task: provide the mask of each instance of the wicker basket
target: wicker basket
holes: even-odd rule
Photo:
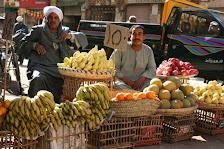
[[[218,110],[224,110],[224,104],[210,104],[205,102],[199,101],[197,99],[196,103],[197,102],[199,108],[203,110],[210,110],[208,109],[213,110],[211,109]]]
[[[162,102],[158,100],[148,99],[138,99],[140,100],[136,100],[118,101],[110,101],[109,106],[112,111],[115,111],[115,116],[118,117],[134,117],[149,116],[153,115],[157,110],[161,103]],[[111,92],[111,97],[115,97],[116,94],[120,92],[123,92],[126,93],[128,92],[133,93],[138,91],[120,90],[115,90]]]
[[[195,111],[198,107],[197,103],[195,106],[188,108],[174,109],[157,109],[157,114],[160,114],[166,116],[177,116],[190,114],[194,112],[194,109]]]
[[[58,68],[58,69],[61,75],[73,77],[79,78],[94,79],[107,79],[111,78],[115,75],[115,71],[111,72],[96,72],[81,70],[71,68],[59,67]]]

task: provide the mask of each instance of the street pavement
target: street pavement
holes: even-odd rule
[[[195,132],[191,140],[187,140],[171,144],[171,143],[162,142],[162,143],[158,145],[154,145],[148,146],[136,147],[139,149],[197,149],[201,148],[202,149],[224,149],[224,134],[215,135],[215,136],[210,135],[198,132]],[[22,86],[24,90],[24,93],[27,94],[29,85],[26,74],[28,60],[25,60],[23,65],[20,66],[21,76],[21,80]],[[17,97],[16,89],[13,87],[13,83],[10,85],[8,85],[9,91],[11,88],[11,92],[7,91],[6,94],[6,99],[12,99]],[[205,85],[204,82],[205,81],[201,78],[194,77],[189,80],[189,83],[194,87],[198,85],[201,86]],[[9,73],[12,75],[12,80],[16,79],[15,78],[13,75],[13,73]],[[222,81],[217,81],[220,83],[222,83]]]

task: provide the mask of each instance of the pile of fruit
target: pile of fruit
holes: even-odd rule
[[[194,94],[196,95],[198,100],[203,102],[215,104],[224,104],[224,86],[222,86],[219,84],[218,84],[216,80],[212,81],[209,81],[208,84],[203,87],[197,86],[196,87],[194,90]]]
[[[0,116],[6,114],[11,103],[11,100],[4,100],[4,102],[2,98],[0,98]]]
[[[194,68],[195,67],[191,65],[190,62],[184,62],[176,58],[169,58],[168,61],[166,60],[163,61],[159,66],[156,71],[157,76],[158,75],[162,75],[166,76],[175,75],[173,76],[182,75],[184,76],[189,75],[198,75],[198,70]]]
[[[147,99],[152,99],[159,100],[156,95],[154,91],[147,91],[145,92],[128,93],[122,93],[124,92],[117,93],[115,97],[110,100],[112,101],[121,101],[132,100]]]
[[[74,68],[74,69],[90,71],[97,72],[110,72],[114,71],[114,65],[113,60],[107,60],[106,53],[104,49],[98,50],[98,46],[96,44],[96,46],[87,53],[88,52],[81,52],[81,53],[78,51],[75,52],[72,57],[68,58],[69,57],[65,57],[63,63],[58,63],[58,67]]]
[[[193,89],[193,87],[188,84],[182,84],[179,78],[177,77],[171,77],[173,78],[168,78],[170,79],[164,82],[163,82],[158,78],[154,78],[150,81],[150,85],[146,88],[145,88],[143,92],[152,91],[154,91],[158,97],[162,102],[162,103],[160,106],[161,109],[168,109],[172,108],[173,109],[188,108],[194,106],[195,106],[195,104],[196,96],[192,93]]]
[[[3,123],[3,127],[8,130],[16,134],[20,137],[23,135],[27,138],[30,137],[31,139],[35,137],[41,133],[48,125],[50,121],[50,116],[49,118],[50,113],[52,113],[55,107],[54,97],[53,94],[47,91],[42,90],[37,93],[37,95],[33,98],[29,98],[31,97],[24,96],[14,99],[9,107],[9,110]]]
[[[107,116],[109,108],[110,91],[106,83],[101,82],[99,83],[94,84],[87,86],[81,86],[77,92],[76,94],[76,98],[73,101],[73,103],[76,102],[83,100],[89,103],[90,107],[90,109],[92,112],[92,113],[89,117],[87,116],[83,119],[87,119],[88,125],[90,130],[98,129],[100,126],[100,122]]]

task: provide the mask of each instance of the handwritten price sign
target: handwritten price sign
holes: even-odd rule
[[[12,38],[14,27],[16,14],[12,12],[7,12],[6,15],[3,26],[3,29],[2,38],[8,40],[12,40]]]
[[[105,36],[104,45],[111,48],[120,50],[125,51],[126,51],[127,47],[128,35],[129,29],[125,27],[120,26],[112,24],[107,24]]]

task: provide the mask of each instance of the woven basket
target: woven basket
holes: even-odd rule
[[[180,116],[190,114],[194,112],[194,109],[195,111],[198,107],[197,103],[195,106],[188,108],[174,109],[157,109],[157,114],[160,114],[166,116]]]
[[[115,71],[111,72],[97,72],[89,71],[74,69],[72,68],[58,67],[58,69],[61,75],[73,77],[79,78],[94,79],[107,79],[111,78],[115,75]]]
[[[135,100],[117,101],[111,101],[109,102],[109,106],[112,111],[115,111],[115,116],[118,117],[134,117],[149,116],[153,115],[157,110],[161,103],[159,100],[147,99],[139,99]],[[115,90],[110,93],[112,94],[111,96],[112,98],[116,96],[117,93],[122,92],[126,93],[128,92],[133,93],[138,91],[119,90]]]
[[[196,103],[197,103],[199,108],[203,110],[210,110],[208,109],[213,110],[211,109],[218,110],[224,110],[224,104],[210,104],[205,102],[199,101],[197,99]]]

